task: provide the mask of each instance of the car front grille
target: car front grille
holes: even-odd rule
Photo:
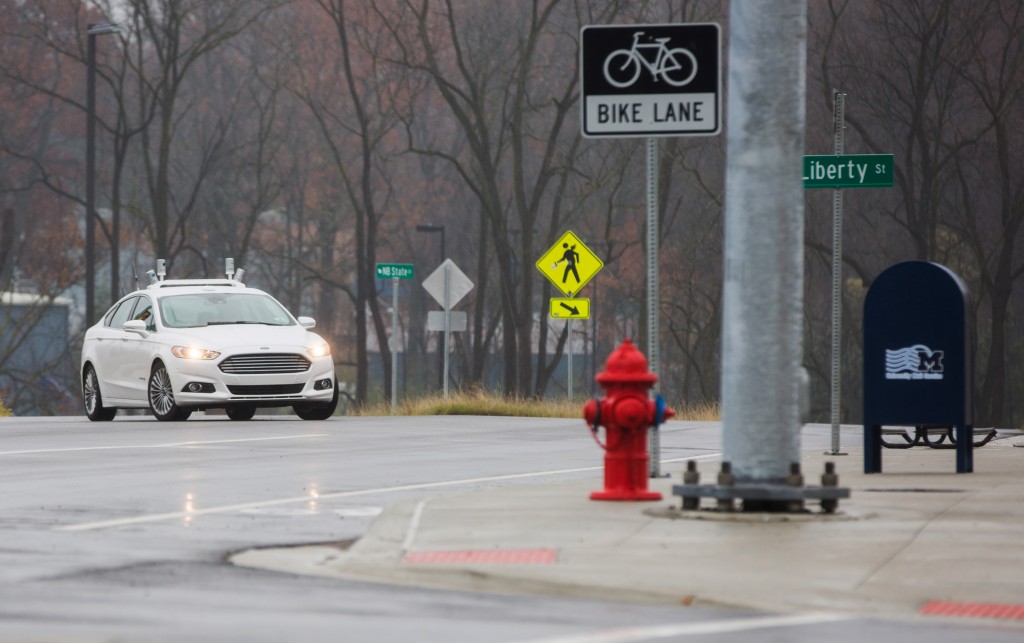
[[[304,384],[286,384],[284,385],[228,385],[228,389],[232,395],[249,396],[295,395],[299,393],[303,390]]]
[[[310,368],[311,362],[303,356],[298,354],[291,354],[272,353],[268,354],[247,354],[231,356],[220,363],[219,367],[222,372],[230,374],[280,374],[305,372]]]

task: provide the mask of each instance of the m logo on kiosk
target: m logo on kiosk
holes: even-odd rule
[[[931,349],[923,344],[917,344],[906,348],[895,350],[886,349],[885,356],[886,380],[943,380],[943,361],[944,351]]]

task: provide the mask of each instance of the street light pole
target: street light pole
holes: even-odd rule
[[[445,245],[445,225],[426,224],[426,225],[416,225],[416,231],[428,233],[440,232],[440,258],[439,265],[444,262],[446,258]],[[438,342],[439,368],[439,388],[443,389],[445,384],[444,369],[444,360],[445,356],[441,347],[441,341]]]
[[[121,32],[121,28],[116,24],[87,25],[87,50],[86,151],[86,187],[85,226],[86,246],[85,253],[86,273],[85,277],[86,303],[86,326],[91,325],[95,320],[95,147],[95,125],[96,41],[97,35]]]
[[[95,197],[95,114],[96,36],[93,25],[89,25],[87,33],[87,92],[86,165],[86,197],[85,228],[86,244],[85,253],[86,273],[85,277],[86,305],[86,326],[92,325],[95,320],[95,225],[94,217]]]

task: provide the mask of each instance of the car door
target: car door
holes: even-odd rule
[[[152,301],[147,295],[139,295],[129,319],[146,322],[146,336],[133,332],[126,332],[126,337],[122,345],[121,362],[125,372],[124,377],[124,382],[128,396],[133,400],[145,402],[147,398],[148,379],[151,365],[152,343],[158,339],[153,336],[156,331],[156,327]]]
[[[96,356],[94,365],[100,382],[100,390],[107,399],[125,399],[128,389],[125,383],[125,372],[121,362],[121,356],[124,350],[123,345],[127,334],[122,328],[123,323],[128,319],[135,305],[137,297],[133,296],[125,299],[113,309],[104,319],[104,327],[97,332]]]

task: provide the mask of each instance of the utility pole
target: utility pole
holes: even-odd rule
[[[800,414],[802,354],[804,196],[800,164],[804,153],[806,40],[806,0],[746,0],[730,3],[730,59],[728,77],[728,106],[722,380],[723,426],[723,460],[730,463],[737,484],[784,483],[793,463],[800,463]]]

